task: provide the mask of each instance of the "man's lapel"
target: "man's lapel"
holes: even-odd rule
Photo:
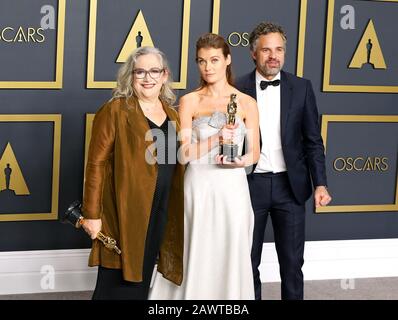
[[[292,89],[291,85],[288,80],[286,75],[285,72],[281,71],[281,90],[280,88],[281,96],[281,137],[282,141],[283,141],[286,130],[286,126],[288,119],[289,112],[291,105],[292,93]]]
[[[250,74],[247,82],[246,83],[246,88],[245,86],[246,91],[245,93],[249,95],[255,99],[257,102],[257,93],[256,74],[256,69],[254,69],[254,71]],[[253,173],[257,165],[257,163],[256,163],[252,165],[249,170],[250,173]],[[260,151],[262,148],[262,142],[261,129],[259,128],[260,147]],[[258,103],[257,106],[258,108]]]
[[[255,69],[249,76],[248,80],[245,84],[245,93],[249,95],[253,98],[256,99],[256,86]]]

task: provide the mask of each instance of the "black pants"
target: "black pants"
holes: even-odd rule
[[[252,251],[251,255],[255,290],[255,298],[261,301],[261,285],[260,274],[258,268],[261,262],[261,257],[268,215],[270,214],[272,222],[274,233],[275,244],[279,262],[281,281],[281,292],[283,300],[292,299],[303,299],[303,274],[301,269],[304,262],[305,224],[305,206],[297,203],[292,193],[286,173],[274,174],[256,174],[248,176],[249,187],[250,191],[252,204],[255,216],[255,221]]]
[[[95,300],[146,300],[148,297],[149,289],[153,271],[159,251],[162,240],[167,219],[167,212],[164,208],[165,203],[161,201],[154,201],[154,205],[152,211],[149,223],[146,240],[143,267],[143,282],[134,282],[124,281],[121,269],[109,269],[100,266],[98,270],[97,283],[92,299]]]

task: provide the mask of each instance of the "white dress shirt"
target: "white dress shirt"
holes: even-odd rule
[[[267,81],[280,80],[280,72],[271,80],[266,79],[256,71],[256,87],[257,103],[259,111],[259,118],[260,130],[262,141],[262,146],[259,160],[254,173],[274,172],[273,173],[283,172],[287,170],[282,150],[281,139],[281,106],[281,95],[280,90],[281,86],[268,86],[265,90],[261,90],[260,83],[262,80]]]

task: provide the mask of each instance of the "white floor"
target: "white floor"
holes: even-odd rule
[[[331,280],[305,281],[305,300],[398,300],[398,278],[363,278],[359,279]],[[0,295],[0,300],[26,300],[30,299],[39,300],[87,300],[91,299],[92,291],[80,291],[78,292],[42,293],[33,294],[11,295]],[[276,282],[262,284],[263,300],[280,300],[280,283]]]

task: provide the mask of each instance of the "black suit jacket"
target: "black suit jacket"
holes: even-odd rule
[[[327,185],[323,142],[320,133],[319,119],[315,96],[310,81],[296,76],[287,72],[281,71],[281,136],[282,148],[288,176],[291,188],[297,201],[302,204],[312,195],[311,177],[313,186]],[[256,93],[255,70],[254,71],[238,79],[235,86],[241,91],[251,96],[256,100]],[[260,146],[262,146],[261,135],[260,136]],[[254,165],[251,175],[256,167]]]

